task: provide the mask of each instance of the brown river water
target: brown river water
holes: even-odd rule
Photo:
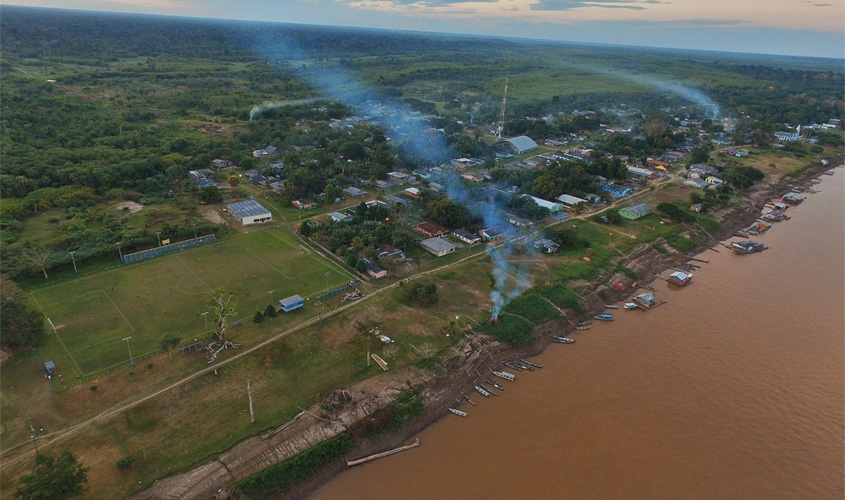
[[[724,250],[699,255],[711,261],[696,272],[692,285],[679,290],[657,280],[658,298],[669,302],[651,311],[612,311],[617,321],[594,324],[591,330],[575,333],[576,345],[552,345],[537,359],[545,368],[519,374],[498,397],[484,398],[474,393],[478,407],[463,405],[470,418],[447,416],[418,435],[423,446],[346,471],[314,493],[313,499],[472,499],[476,498],[673,499],[845,499],[845,446],[843,442],[845,375],[845,249],[845,169],[836,169],[803,204],[788,209],[792,219],[753,239],[771,247],[761,254],[739,256]]]

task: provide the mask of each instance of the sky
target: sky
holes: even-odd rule
[[[827,57],[845,59],[845,0],[239,0],[6,0],[2,3],[39,7],[278,22],[498,36],[579,42],[787,55]]]

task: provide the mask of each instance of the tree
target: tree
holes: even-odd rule
[[[299,232],[302,237],[306,238],[311,234],[311,230],[309,222],[306,220],[301,223]]]
[[[216,332],[218,339],[222,340],[226,327],[226,319],[231,316],[237,315],[234,302],[235,292],[229,292],[222,288],[217,288],[207,300],[206,305],[212,307],[216,318]]]
[[[366,265],[363,260],[359,260],[356,264],[355,269],[360,273],[364,274],[367,270]]]
[[[253,317],[253,322],[256,324],[260,324],[264,321],[264,317],[261,311],[256,311]]]
[[[198,197],[200,201],[209,204],[215,204],[220,203],[224,200],[222,194],[219,189],[215,186],[211,185],[200,190]]]
[[[171,332],[163,334],[159,341],[159,345],[160,349],[168,353],[169,358],[172,359],[171,349],[179,345],[181,339]]]
[[[0,276],[0,300],[2,300],[2,314],[0,314],[0,346],[4,347],[27,346],[34,346],[38,339],[45,331],[44,318],[42,313],[34,308],[30,309],[25,296],[14,282],[6,277]]]
[[[46,265],[53,253],[52,249],[46,246],[45,244],[34,249],[26,249],[22,250],[21,255],[26,259],[38,266],[44,274],[45,279],[49,278],[46,271]]]
[[[135,459],[133,455],[127,455],[122,457],[116,461],[116,467],[120,470],[125,470],[131,467],[135,463]]]
[[[327,184],[324,190],[324,203],[331,204],[335,202],[335,200],[341,197],[341,192],[340,188],[333,184]]]
[[[354,269],[357,266],[358,260],[355,254],[354,253],[350,253],[347,257],[346,262],[347,266]]]
[[[277,313],[275,308],[272,304],[268,304],[268,305],[265,310],[264,315],[265,318],[273,318],[277,317]]]
[[[20,480],[20,485],[14,495],[24,500],[65,500],[81,495],[85,490],[84,484],[87,480],[88,468],[82,465],[72,453],[65,451],[57,458],[42,454],[36,455],[35,464],[31,474],[22,476]]]
[[[240,183],[240,178],[236,175],[230,175],[227,180],[229,184],[231,187],[235,187],[239,185]]]

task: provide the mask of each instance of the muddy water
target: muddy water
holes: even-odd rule
[[[658,296],[669,303],[649,312],[617,310],[615,322],[595,325],[590,331],[577,332],[575,345],[553,345],[538,359],[546,368],[521,375],[497,398],[476,397],[478,407],[465,406],[469,419],[448,416],[419,435],[421,447],[347,471],[316,492],[313,498],[419,499],[474,498],[822,499],[844,498],[843,394],[845,374],[843,367],[845,242],[844,169],[837,169],[806,202],[787,211],[793,217],[755,239],[771,247],[761,254],[744,256],[706,251],[701,257],[711,260],[695,273],[694,284],[678,291],[658,281]]]

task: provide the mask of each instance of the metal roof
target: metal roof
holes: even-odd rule
[[[446,240],[441,238],[432,238],[421,241],[421,245],[437,253],[444,252],[457,248],[457,246]]]
[[[295,295],[290,297],[279,300],[280,304],[284,307],[288,307],[300,303],[304,302],[304,299],[299,295]]]
[[[579,203],[585,203],[588,201],[568,194],[564,194],[556,198],[556,199],[562,203],[570,205],[575,205]]]
[[[651,207],[646,204],[640,204],[622,209],[627,212],[637,215],[643,215],[651,212]]]
[[[253,216],[266,215],[270,214],[269,210],[268,210],[253,199],[249,199],[244,201],[231,204],[227,206],[231,213],[237,218],[242,219]]]
[[[537,148],[539,146],[529,137],[524,135],[505,140],[515,147],[519,151],[526,151]]]

